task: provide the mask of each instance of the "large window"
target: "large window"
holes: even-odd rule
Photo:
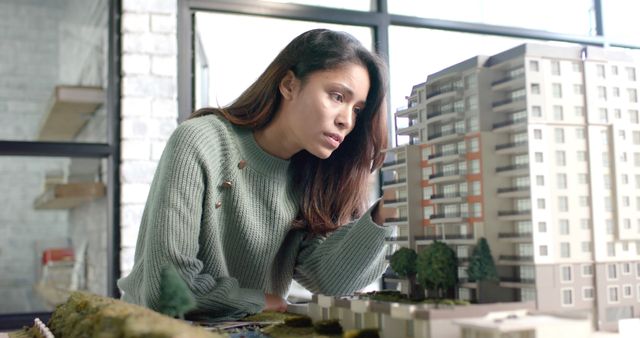
[[[0,186],[3,192],[0,198],[0,327],[32,322],[36,312],[45,322],[49,311],[65,300],[71,290],[84,290],[103,295],[114,295],[118,268],[116,260],[119,239],[114,236],[117,222],[115,215],[118,158],[117,111],[118,89],[114,86],[119,73],[115,68],[114,47],[116,0],[61,0],[37,1],[5,0],[0,5],[0,40],[3,46],[0,56]]]
[[[348,32],[357,38],[367,47],[372,48],[372,30],[367,27],[330,24],[319,22],[314,22],[206,12],[197,12],[195,16],[197,41],[196,48],[195,109],[206,106],[222,106],[227,105],[240,95],[264,70],[286,44],[302,32],[315,28],[326,28]],[[218,34],[234,26],[245,27],[262,27],[258,30],[238,30],[231,34]]]

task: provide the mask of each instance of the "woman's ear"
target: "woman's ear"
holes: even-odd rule
[[[280,92],[284,99],[291,99],[296,89],[297,83],[298,85],[298,80],[293,72],[289,70],[280,82],[279,87]]]

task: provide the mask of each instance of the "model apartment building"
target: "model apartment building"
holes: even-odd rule
[[[525,44],[492,56],[477,56],[427,76],[426,82],[413,86],[406,108],[398,109],[395,115],[398,135],[409,138],[409,143],[390,150],[382,170],[385,204],[398,208],[398,217],[387,221],[397,227],[394,236],[387,239],[394,250],[402,246],[419,250],[435,240],[446,242],[457,252],[459,259],[459,297],[487,302],[500,301],[535,301],[540,311],[591,311],[597,329],[616,329],[618,319],[640,317],[640,127],[638,98],[640,63],[623,51],[589,47],[575,47]],[[480,237],[488,239],[500,277],[499,285],[481,290],[466,278],[467,260]]]

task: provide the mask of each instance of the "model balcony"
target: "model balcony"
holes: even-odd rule
[[[393,161],[383,163],[382,167],[380,168],[383,170],[388,169],[392,167],[399,167],[404,164],[406,163],[406,159],[401,159]]]
[[[499,167],[496,168],[496,173],[500,176],[519,176],[528,174],[529,170],[529,165],[530,164],[527,163],[523,164],[515,164]]]
[[[513,154],[526,153],[528,150],[528,142],[526,141],[522,141],[518,142],[513,142],[501,144],[495,146],[496,153],[501,155],[506,154]]]
[[[435,132],[428,134],[427,139],[427,143],[429,144],[433,144],[445,142],[450,141],[457,140],[464,137],[464,132],[453,130],[445,132]]]
[[[502,232],[498,234],[498,238],[499,238],[507,242],[521,243],[525,243],[533,241],[532,240],[532,233],[528,232],[529,233],[521,232]]]
[[[383,181],[382,185],[386,188],[393,187],[401,186],[406,184],[406,178],[401,178],[403,179],[399,179],[393,180]]]
[[[528,186],[521,186],[519,187],[514,187],[498,188],[497,191],[497,196],[503,198],[521,197],[525,197],[530,195],[530,187]]]
[[[400,198],[396,199],[392,199],[384,200],[384,203],[385,207],[395,207],[403,205],[406,205],[407,201],[407,198]]]
[[[527,123],[527,118],[520,118],[520,119],[504,121],[493,124],[493,132],[501,133],[502,132],[510,132],[515,131],[522,130],[526,129]]]
[[[531,287],[536,284],[535,283],[535,279],[531,278],[513,277],[500,277],[500,286],[504,287],[517,288],[527,287]]]
[[[445,234],[445,239],[453,241],[454,240],[471,240],[475,239],[475,238],[474,234]]]
[[[442,87],[432,91],[428,92],[426,96],[426,103],[432,102],[438,100],[450,98],[454,97],[457,95],[461,95],[463,91],[463,88],[451,85],[450,86]]]
[[[418,243],[419,244],[427,244],[423,242],[431,242],[437,240],[444,240],[444,236],[440,235],[424,235],[420,236],[414,236],[414,238]]]
[[[406,107],[402,107],[397,109],[395,113],[396,117],[406,117],[417,116],[418,114],[418,109],[417,104],[412,105],[414,106]]]
[[[459,203],[463,201],[463,196],[459,193],[449,193],[445,194],[434,194],[430,196],[430,200],[435,204],[450,203]]]
[[[421,127],[421,124],[416,122],[411,125],[407,127],[397,129],[397,134],[400,135],[409,135],[418,133]]]
[[[460,223],[464,221],[468,216],[466,213],[443,213],[441,214],[432,214],[430,217],[431,223],[437,223],[435,224],[446,223]]]
[[[466,171],[452,170],[451,171],[441,172],[436,173],[431,175],[429,175],[429,179],[430,183],[439,183],[455,181],[459,181],[465,179],[466,173]]]
[[[501,220],[507,221],[512,220],[526,220],[531,219],[531,210],[510,210],[508,211],[498,211],[498,219]]]
[[[441,122],[456,119],[462,118],[464,111],[460,110],[450,109],[445,110],[429,112],[426,117],[428,123]]]
[[[430,163],[435,163],[452,161],[457,160],[461,158],[466,154],[457,150],[452,150],[454,151],[450,151],[435,153],[428,156],[428,159]]]
[[[395,225],[399,225],[406,224],[408,220],[408,218],[406,217],[398,217],[396,218],[386,218],[384,222],[384,224],[388,226]]]
[[[533,256],[531,255],[527,255],[522,254],[518,255],[499,255],[499,264],[503,264],[508,265],[514,264],[516,265],[526,263],[533,263]]]
[[[495,112],[502,112],[518,110],[525,108],[526,104],[525,96],[521,96],[519,97],[511,98],[495,101],[492,104],[492,110]]]
[[[504,77],[492,82],[492,90],[496,91],[497,90],[513,90],[518,88],[522,88],[525,84],[525,78],[524,73],[513,76],[508,76]]]
[[[416,243],[419,245],[424,245],[429,244],[434,241],[445,241],[449,243],[464,242],[475,242],[475,238],[474,234],[440,234],[436,235],[431,235],[415,236]]]
[[[408,240],[408,236],[391,236],[389,237],[385,237],[385,241],[388,242],[396,243],[399,242],[407,242]]]

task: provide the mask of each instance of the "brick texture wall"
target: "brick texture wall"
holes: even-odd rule
[[[177,38],[176,34],[177,12],[177,0],[147,0],[143,1],[123,0],[122,5],[123,9],[121,33],[123,50],[122,54],[121,145],[121,268],[122,276],[128,275],[132,267],[136,241],[143,210],[155,169],[168,138],[177,125]]]

